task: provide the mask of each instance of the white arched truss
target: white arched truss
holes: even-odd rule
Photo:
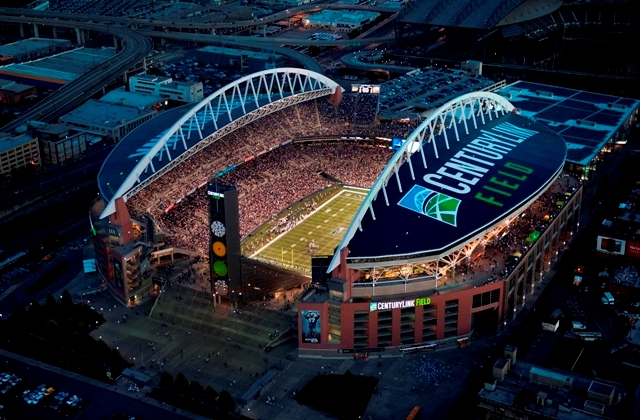
[[[388,163],[374,184],[354,217],[339,246],[329,267],[328,273],[340,265],[339,252],[347,246],[357,230],[362,230],[361,222],[368,210],[373,220],[377,219],[373,209],[373,203],[381,192],[387,207],[391,204],[388,199],[386,189],[390,181],[396,183],[399,190],[403,192],[403,187],[408,190],[411,186],[403,186],[398,171],[402,164],[408,163],[412,179],[415,180],[413,164],[409,157],[418,152],[422,156],[418,161],[427,168],[427,155],[431,154],[430,161],[434,158],[439,158],[439,148],[449,149],[451,142],[459,142],[462,136],[469,134],[470,127],[477,128],[492,120],[515,110],[514,106],[503,97],[491,92],[473,92],[460,96],[437,109],[410,134],[402,146]],[[381,257],[378,262],[380,266],[393,266],[398,267],[402,264],[420,262],[430,259],[436,260],[440,257],[427,258],[427,256],[411,255],[401,262],[402,258],[395,256],[389,258]],[[373,267],[376,263],[363,261],[362,265],[356,262],[348,264],[356,268]],[[445,255],[451,255],[466,245],[462,245],[456,250],[447,250]]]
[[[295,68],[277,68],[251,74],[221,88],[197,104],[165,131],[148,142],[152,145],[136,165],[116,191],[102,213],[101,219],[115,212],[115,200],[120,197],[130,197],[190,157],[225,135],[264,116],[292,105],[335,93],[341,87],[332,80],[316,72]],[[159,163],[165,159],[169,162],[157,171],[154,165],[154,158]],[[193,135],[199,141],[189,148],[187,142]],[[213,129],[205,133],[205,125]],[[143,174],[148,175],[142,182],[140,178]]]

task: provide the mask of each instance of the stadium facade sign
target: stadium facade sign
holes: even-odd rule
[[[384,310],[388,310],[402,308],[409,308],[419,306],[428,306],[431,302],[431,298],[416,298],[418,299],[396,301],[388,302],[370,302],[369,306],[370,312]]]

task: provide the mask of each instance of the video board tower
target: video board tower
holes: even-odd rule
[[[209,203],[209,224],[210,242],[209,251],[211,291],[220,293],[224,291],[221,285],[225,284],[231,300],[234,304],[241,298],[242,284],[240,269],[240,240],[239,225],[238,192],[234,186],[226,185],[212,180],[207,183],[207,195]]]

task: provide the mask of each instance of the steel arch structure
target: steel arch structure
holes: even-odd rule
[[[115,212],[115,200],[120,197],[127,199],[187,159],[227,134],[262,117],[295,104],[336,93],[337,89],[342,89],[337,83],[323,75],[309,70],[294,68],[276,68],[251,74],[221,88],[194,106],[167,129],[158,134],[152,139],[146,139],[143,156],[138,156],[135,166],[110,196],[101,217],[103,218]],[[187,143],[193,143],[192,137],[197,141],[189,147]]]
[[[406,162],[409,166],[412,180],[415,180],[414,170],[409,157],[415,153],[420,153],[422,163],[426,170],[427,164],[426,153],[431,153],[437,160],[439,147],[449,148],[449,142],[460,142],[461,131],[468,135],[470,126],[476,129],[487,121],[491,121],[509,112],[515,112],[515,108],[508,100],[501,96],[490,92],[472,92],[461,96],[447,103],[435,111],[412,132],[401,147],[387,164],[374,184],[355,215],[339,246],[327,271],[330,272],[340,264],[340,251],[347,247],[357,230],[362,230],[361,222],[366,212],[370,212],[371,217],[375,220],[375,214],[373,208],[373,202],[382,191],[387,208],[390,204],[386,190],[388,184],[394,177],[398,188],[402,193],[403,187],[398,172],[401,165]],[[445,255],[438,259],[440,265],[451,265],[470,252],[469,245],[476,242],[478,237],[463,246],[448,250]],[[381,267],[399,266],[392,261],[398,261],[397,256],[392,256],[385,262],[385,257],[381,257],[377,263],[364,263],[361,268],[374,265]],[[426,256],[413,255],[408,257],[405,263],[410,264],[426,261]],[[450,138],[446,133],[452,129],[455,134],[454,138]],[[438,269],[432,271],[436,277]],[[357,263],[352,265],[357,268]]]

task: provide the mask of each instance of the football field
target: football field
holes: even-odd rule
[[[344,188],[320,206],[304,220],[287,232],[281,234],[251,255],[250,257],[310,275],[311,271],[311,256],[332,255],[335,247],[339,244],[366,194],[365,190]]]

